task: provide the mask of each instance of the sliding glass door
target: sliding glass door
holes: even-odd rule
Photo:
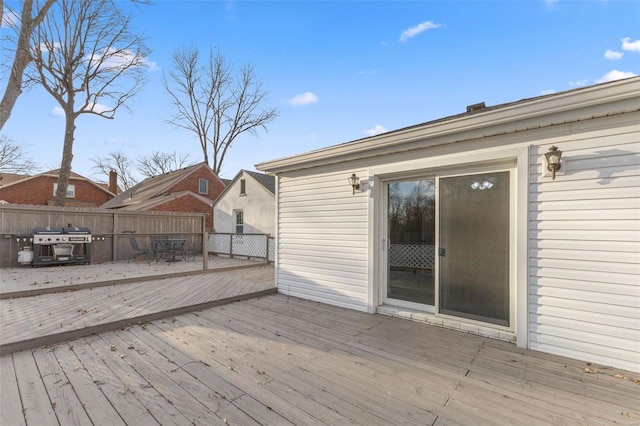
[[[510,247],[511,187],[509,170],[486,173],[429,177],[386,182],[387,200],[387,245],[386,249],[387,277],[385,303],[408,306],[421,305],[428,311],[509,327],[510,323]]]
[[[387,253],[388,275],[387,298],[408,302],[434,306],[435,295],[434,287],[435,247],[435,179],[417,179],[394,182],[388,184],[388,248]]]
[[[510,298],[509,293],[510,192],[509,171],[485,174],[439,178],[439,311],[443,313],[505,326],[509,325]]]

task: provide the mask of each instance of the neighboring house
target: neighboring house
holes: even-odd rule
[[[275,235],[275,180],[274,176],[249,171],[241,170],[214,202],[214,214],[215,232],[244,234],[257,233]]]
[[[640,372],[640,76],[490,107],[472,105],[465,113],[283,159],[258,164],[256,169],[276,174],[277,255],[276,284],[281,293],[373,313],[392,315],[509,341],[522,347]],[[554,180],[544,157],[555,144],[563,152],[561,167]],[[360,183],[354,189],[348,179],[355,174]]]
[[[59,171],[58,169],[30,176],[4,173],[0,174],[0,200],[13,204],[46,205],[55,205],[55,193],[57,186]],[[72,171],[68,185],[66,203],[66,207],[98,207],[115,197],[118,190],[114,172],[110,177],[110,181],[108,185],[96,183]]]
[[[101,208],[141,211],[156,211],[204,213],[206,220],[206,227],[210,230],[213,226],[212,203],[224,189],[224,184],[221,180],[206,163],[200,163],[161,175],[148,178],[102,205]]]

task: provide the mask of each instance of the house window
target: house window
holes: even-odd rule
[[[75,198],[75,185],[71,184],[68,184],[67,189],[67,193],[66,197],[69,198]],[[55,197],[57,193],[58,184],[56,183],[54,183],[53,190],[53,196]]]
[[[245,179],[241,179],[240,182],[240,195],[246,195],[246,184]]]
[[[243,234],[244,223],[243,218],[243,211],[241,210],[238,210],[234,211],[235,218],[235,222],[236,234]]]
[[[207,179],[199,179],[199,194],[208,194],[208,183],[209,183]]]

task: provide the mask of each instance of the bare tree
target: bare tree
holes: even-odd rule
[[[120,150],[110,152],[106,157],[95,157],[90,160],[94,163],[93,169],[97,170],[108,177],[112,170],[117,171],[118,181],[118,185],[125,190],[129,189],[137,183],[133,171],[134,164],[133,160],[129,159],[125,153]]]
[[[16,34],[14,55],[11,68],[4,93],[0,102],[0,129],[2,129],[9,118],[13,108],[18,98],[22,92],[24,71],[32,60],[30,48],[30,41],[33,31],[42,21],[51,7],[57,0],[47,0],[40,2],[39,1],[27,0],[22,1],[22,8],[20,13],[7,7],[7,11],[12,17],[5,20],[4,10],[5,6],[4,1],[0,0],[0,23],[5,24],[15,30]]]
[[[157,151],[148,156],[143,156],[137,160],[137,169],[140,174],[146,177],[151,177],[177,170],[192,164],[188,162],[189,154],[183,154],[180,155],[175,152],[171,153],[165,153]]]
[[[57,101],[64,113],[65,119],[64,143],[55,205],[64,206],[73,156],[73,148],[76,119],[82,114],[90,114],[113,120],[117,110],[139,91],[145,78],[147,49],[141,36],[131,31],[131,15],[124,13],[115,0],[58,0],[41,23],[33,32],[32,43],[33,66],[28,75],[43,87]]]
[[[31,158],[28,158],[22,146],[16,143],[11,139],[4,135],[0,135],[0,172],[22,174],[30,174],[39,170],[39,168]]]
[[[167,122],[195,133],[198,137],[202,149],[204,162],[209,163],[209,143],[212,149],[211,167],[215,173],[219,174],[226,154],[231,145],[238,136],[246,132],[256,135],[259,129],[267,130],[267,125],[278,116],[278,108],[262,108],[268,94],[262,88],[262,83],[257,78],[251,65],[243,66],[235,76],[232,65],[218,52],[211,50],[205,63],[201,65],[199,50],[195,48],[186,48],[173,53],[174,71],[170,73],[170,80],[164,78],[165,89],[170,96],[176,112]]]

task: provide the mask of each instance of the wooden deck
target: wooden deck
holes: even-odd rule
[[[226,303],[246,297],[275,292],[273,266],[254,266],[249,268],[215,272],[201,271],[178,276],[150,279],[138,282],[116,280],[105,286],[101,283],[93,283],[97,286],[74,291],[69,291],[0,300],[0,354],[67,340],[72,338],[126,326],[133,321],[148,321]]]
[[[371,315],[274,294],[111,331],[45,347],[22,351],[0,357],[0,416],[2,425],[97,424],[160,425],[181,424],[284,425],[343,424],[478,425],[483,424],[554,425],[637,425],[640,421],[640,388],[633,374],[517,348],[510,344],[442,328],[379,315]]]
[[[203,272],[202,256],[197,256],[193,261],[185,262],[133,262],[113,262],[93,263],[89,265],[70,265],[33,267],[25,266],[0,269],[0,299],[12,297],[21,297],[26,293],[43,293],[59,291],[65,288],[79,288],[85,285],[93,285],[110,281],[131,281],[149,277],[154,277]],[[223,257],[210,255],[208,259],[208,270],[214,271],[242,266],[261,264],[265,262],[244,259]]]

